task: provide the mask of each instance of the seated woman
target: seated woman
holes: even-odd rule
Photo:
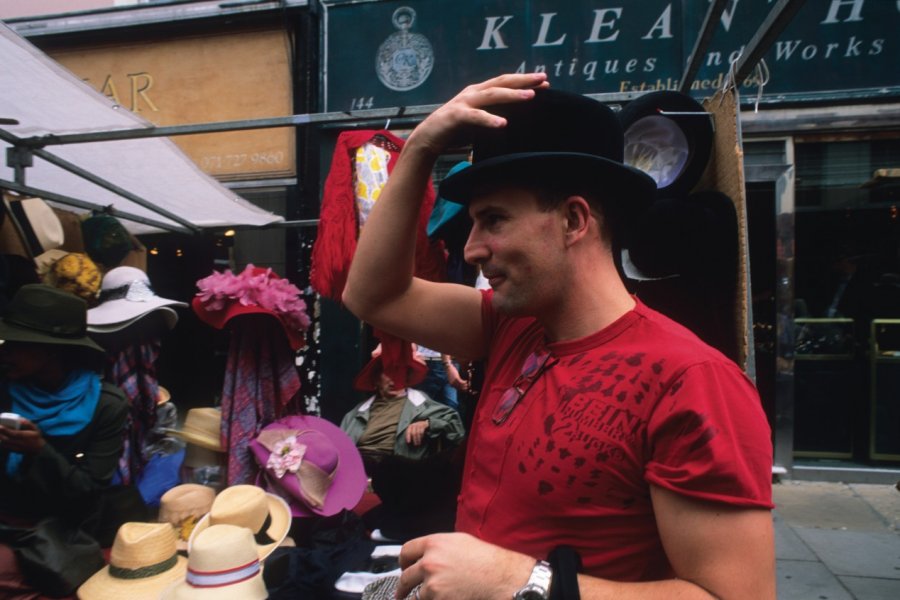
[[[0,325],[0,410],[19,416],[8,416],[0,427],[0,524],[28,527],[45,517],[56,516],[77,525],[85,525],[100,504],[100,494],[110,483],[122,450],[124,428],[128,407],[119,388],[102,382],[99,373],[103,366],[104,350],[86,336],[86,302],[70,293],[42,284],[22,286],[7,306]],[[14,558],[9,547],[0,545],[0,596],[7,598],[23,595],[26,587],[17,576]]]

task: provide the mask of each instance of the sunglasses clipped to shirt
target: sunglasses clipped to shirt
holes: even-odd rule
[[[495,425],[501,425],[506,421],[513,410],[544,372],[557,363],[559,359],[545,350],[537,350],[529,355],[524,362],[522,370],[513,383],[502,395],[492,414],[492,420]]]

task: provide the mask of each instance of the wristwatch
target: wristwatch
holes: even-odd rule
[[[549,563],[542,560],[538,560],[535,565],[527,582],[513,597],[513,600],[549,600],[550,596],[550,588],[553,574]]]

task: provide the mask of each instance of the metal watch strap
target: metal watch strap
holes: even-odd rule
[[[548,600],[550,596],[550,590],[553,574],[550,564],[546,561],[542,560],[537,560],[529,578],[526,584],[513,596],[513,600]]]

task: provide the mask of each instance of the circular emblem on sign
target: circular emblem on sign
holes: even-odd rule
[[[399,31],[392,34],[380,45],[376,58],[376,71],[380,81],[391,90],[406,91],[416,88],[428,78],[433,67],[434,57],[432,46],[424,35],[409,32],[417,15],[411,7],[400,7],[393,12],[392,23]]]

